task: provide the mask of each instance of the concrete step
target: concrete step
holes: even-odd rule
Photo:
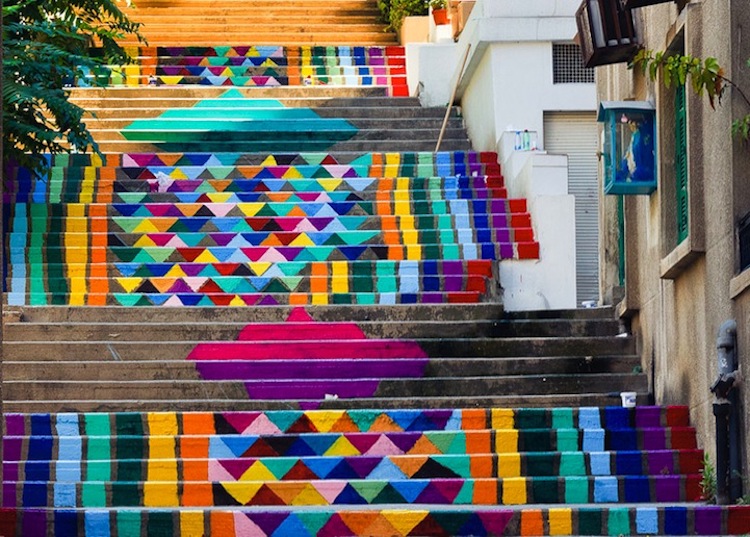
[[[146,329],[154,340],[175,341],[187,337],[207,341],[236,339],[242,329],[249,325],[247,321],[204,321],[198,326],[187,326],[183,323],[169,322],[150,323],[147,328],[140,322],[52,322],[48,321],[36,322],[26,320],[22,322],[5,321],[4,341],[42,341],[51,340],[74,341],[139,341]],[[465,319],[448,323],[430,320],[405,321],[377,320],[360,321],[357,325],[368,338],[438,338],[493,337],[498,338],[566,335],[583,337],[594,336],[610,336],[618,331],[618,323],[614,319],[597,321],[583,320],[556,321],[529,323],[517,329],[516,324],[503,320]],[[308,327],[309,323],[288,321],[283,324],[290,332],[297,332]],[[573,358],[577,361],[586,358],[581,356]]]
[[[78,323],[89,324],[98,322],[117,323],[141,323],[154,324],[165,323],[194,324],[217,323],[284,322],[295,308],[286,306],[259,308],[229,308],[225,309],[211,308],[135,308],[108,307],[90,308],[70,306],[30,306],[16,309],[20,321],[44,324],[55,323]],[[496,319],[503,315],[503,308],[501,303],[487,303],[485,304],[459,305],[448,304],[374,305],[325,305],[315,306],[313,314],[318,321],[329,322],[364,322],[373,320],[386,321],[444,321],[448,324],[467,319]]]
[[[457,338],[438,340],[427,338],[415,338],[411,341],[420,346],[428,356],[435,358],[457,358],[474,357],[478,358],[566,356],[631,355],[635,354],[634,340],[630,337],[541,337],[537,338]],[[4,359],[9,361],[36,360],[49,356],[59,360],[80,360],[82,356],[117,357],[123,360],[149,360],[157,356],[163,360],[182,360],[203,340],[151,341],[117,341],[114,337],[108,342],[57,341],[53,342],[5,342]],[[248,346],[247,342],[214,342],[207,346],[225,359],[240,359]],[[311,341],[307,345],[313,348],[318,343]],[[341,342],[344,348],[349,348],[350,343]],[[388,340],[381,340],[386,345]]]
[[[699,503],[683,503],[683,509],[675,510],[671,504],[637,505],[623,502],[619,505],[574,506],[564,509],[542,506],[517,506],[489,507],[485,505],[442,507],[427,507],[418,511],[407,507],[377,509],[357,507],[274,509],[229,508],[197,509],[187,512],[181,509],[138,508],[126,509],[55,509],[19,512],[8,510],[0,511],[0,527],[9,535],[42,535],[47,527],[56,527],[66,534],[96,537],[114,532],[116,528],[136,534],[144,527],[149,534],[155,532],[192,534],[223,535],[238,528],[263,526],[271,533],[278,529],[294,528],[295,536],[314,537],[318,526],[343,528],[338,532],[364,537],[375,534],[397,534],[406,537],[450,535],[457,537],[467,537],[475,535],[497,535],[516,536],[527,535],[528,527],[541,528],[548,527],[571,534],[599,536],[618,535],[686,535],[691,527],[691,535],[714,536],[739,535],[747,533],[750,507],[711,506]]]
[[[196,380],[195,364],[190,362],[166,360],[150,361],[112,361],[111,357],[94,356],[95,360],[64,361],[54,360],[25,360],[16,362],[4,361],[4,382],[31,380],[43,382],[72,378],[83,381],[110,380],[128,381],[133,380]],[[429,377],[474,377],[481,374],[496,376],[530,375],[543,371],[555,376],[568,374],[631,373],[640,367],[640,358],[635,355],[628,356],[568,357],[550,357],[530,358],[526,357],[433,359],[425,366],[425,374]],[[331,376],[342,365],[335,361],[321,362],[316,365],[316,371],[328,371]],[[378,365],[376,361],[360,360],[360,366],[371,371]],[[267,361],[263,368],[279,368],[284,362]],[[110,332],[110,338],[119,340],[122,336],[117,332]],[[165,338],[171,336],[154,330],[154,334]],[[37,332],[32,331],[30,341],[39,336]],[[242,364],[227,362],[230,368]]]

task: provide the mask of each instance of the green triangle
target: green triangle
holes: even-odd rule
[[[440,431],[435,432],[427,431],[424,436],[431,442],[444,454],[455,454],[466,453],[465,438],[463,433]],[[456,451],[453,444],[463,445],[465,449]],[[456,442],[457,438],[461,439],[457,442]]]
[[[238,232],[253,231],[252,227],[250,226],[246,220],[242,219],[238,219],[237,223],[232,227],[232,231],[234,232]]]
[[[194,192],[199,193],[210,193],[215,192],[215,189],[213,185],[206,181],[202,181],[204,182],[199,183],[198,187],[194,190]]]
[[[120,227],[124,232],[128,233],[132,233],[135,228],[142,223],[142,220],[125,217],[112,217],[113,223]]]
[[[283,214],[281,214],[276,210],[267,202],[255,215],[259,217],[264,216],[272,217],[279,216],[283,216],[293,207],[285,207],[287,211]],[[280,204],[275,204],[278,208],[278,210],[283,210],[283,206]]]
[[[291,184],[295,191],[300,192],[316,192],[320,190],[320,185],[316,181],[304,179],[302,180],[297,179],[291,182]]]
[[[227,65],[230,61],[228,57],[222,56],[211,56],[211,57],[204,58],[208,60],[209,66],[222,66]]]
[[[132,204],[141,203],[143,199],[147,197],[147,193],[141,192],[118,192],[117,195],[119,196],[123,203]]]
[[[296,463],[298,459],[294,457],[276,457],[270,458],[262,458],[260,461],[277,479],[281,480],[291,469]]]
[[[112,248],[113,252],[121,262],[133,262],[136,257],[141,253],[141,248],[121,247]]]
[[[334,249],[333,247],[317,246],[319,247],[308,248],[304,251],[310,251],[316,261],[327,261]]]
[[[283,263],[280,263],[277,265],[281,272],[286,276],[296,276],[301,271],[309,265],[307,263],[291,262],[287,262]]]
[[[165,262],[172,254],[176,250],[173,248],[149,247],[144,249],[154,261],[159,262]]]
[[[328,157],[328,153],[300,153],[299,157],[309,164],[315,165],[319,165]]]
[[[462,455],[436,455],[432,457],[434,461],[456,473],[458,476],[471,477],[471,460],[470,456],[461,454]]]
[[[372,164],[373,160],[372,157],[372,153],[366,153],[350,162],[350,166],[366,166],[368,169]]]
[[[295,514],[303,525],[308,531],[310,535],[318,535],[323,527],[328,523],[331,517],[331,512],[301,511],[295,512]]]
[[[308,262],[319,261],[315,255],[310,248],[305,248],[296,256],[295,260],[298,262]]]
[[[241,278],[231,277],[221,277],[219,278],[214,278],[213,281],[226,293],[235,293],[236,289],[243,280]]]
[[[198,306],[207,307],[211,307],[216,305],[213,302],[208,296],[204,295],[201,299],[197,305]]]
[[[328,170],[325,167],[321,166],[312,174],[313,179],[314,178],[331,178],[332,176]]]
[[[126,306],[135,306],[139,303],[140,295],[136,294],[114,293],[113,296],[119,305]]]
[[[258,291],[247,279],[243,278],[239,278],[238,284],[233,291],[238,294],[243,293],[254,293]]]
[[[349,412],[349,417],[357,426],[360,432],[368,432],[374,421],[383,414],[381,411],[371,410],[353,410]]]
[[[216,269],[214,265],[210,264],[207,264],[203,270],[201,270],[200,275],[202,277],[208,277],[212,278],[216,277],[220,277],[221,275]]]
[[[326,240],[324,244],[327,246],[341,246],[346,244],[346,242],[340,237],[338,233],[334,233]]]
[[[281,411],[267,412],[266,417],[279,428],[282,433],[286,432],[299,418],[303,416],[303,412],[299,411],[293,411]]]
[[[400,494],[388,483],[372,502],[369,502],[380,505],[389,504],[401,504],[405,503],[404,497]]]
[[[206,168],[211,174],[213,178],[220,179],[224,179],[232,172],[233,168],[225,166],[210,166]]]
[[[373,502],[373,501],[383,490],[388,485],[388,481],[370,480],[362,480],[360,481],[350,481],[350,485],[354,488],[356,492],[366,500],[368,504]]]
[[[148,250],[144,248],[140,248],[130,262],[147,263],[152,263],[156,260],[150,256]]]
[[[213,46],[214,50],[217,56],[221,56],[223,57],[227,56],[227,53],[234,47],[228,46]]]
[[[288,291],[296,291],[299,285],[303,279],[303,277],[296,276],[294,277],[285,277],[281,279],[281,280],[288,289]],[[286,290],[282,292],[288,292]]]
[[[287,293],[290,291],[281,282],[276,279],[272,279],[263,291],[267,293]]]
[[[375,237],[379,234],[379,230],[365,230],[361,231],[358,231],[340,234],[341,237],[347,245],[358,245],[362,244]]]

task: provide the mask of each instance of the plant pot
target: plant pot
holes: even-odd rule
[[[448,10],[443,8],[444,9],[436,9],[432,11],[433,19],[436,25],[444,25],[449,24]]]

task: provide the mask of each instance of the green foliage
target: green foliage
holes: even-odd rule
[[[138,23],[131,22],[113,0],[6,0],[3,4],[3,152],[5,161],[37,169],[44,167],[43,153],[57,153],[92,149],[98,152],[98,148],[82,119],[84,111],[69,101],[69,91],[65,88],[88,70],[95,72],[104,68],[107,64],[121,64],[129,62],[129,56],[116,41],[132,34],[142,41]]]
[[[716,471],[707,453],[704,455],[703,467],[701,471],[701,479],[700,484],[702,492],[702,499],[708,503],[716,503],[717,482]]]
[[[711,107],[715,109],[716,102],[720,102],[727,88],[732,86],[750,107],[750,101],[743,91],[733,82],[724,76],[724,72],[716,58],[709,57],[704,60],[690,55],[674,54],[641,49],[628,67],[633,68],[639,68],[643,74],[655,81],[661,72],[664,85],[668,88],[674,85],[685,85],[689,80],[694,92],[699,95],[706,94]],[[734,121],[732,125],[732,134],[746,141],[750,140],[750,113],[742,118]]]
[[[430,0],[429,4],[430,6],[433,10],[442,9],[446,9],[447,7],[447,0]]]
[[[428,4],[427,0],[378,0],[378,6],[383,16],[383,20],[389,25],[388,30],[399,30],[405,17],[410,16],[420,16],[427,15],[428,11]]]

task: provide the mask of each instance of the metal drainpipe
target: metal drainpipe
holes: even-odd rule
[[[717,503],[722,504],[736,503],[742,494],[740,424],[738,391],[734,389],[735,382],[739,381],[738,361],[736,349],[736,322],[732,319],[721,324],[716,343],[719,376],[711,388],[715,396],[713,411],[716,418],[716,446],[717,456],[716,467],[717,489]]]

